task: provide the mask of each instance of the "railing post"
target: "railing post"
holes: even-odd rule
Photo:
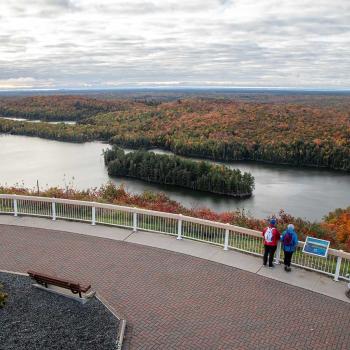
[[[338,255],[337,260],[336,268],[334,276],[334,281],[339,281],[340,268],[341,268],[342,257]],[[340,252],[343,252],[341,249]]]
[[[277,247],[275,257],[275,264],[280,264],[281,254],[281,242],[279,241],[277,245]]]
[[[14,204],[14,216],[17,217],[18,216],[18,212],[17,199],[14,199],[13,206]]]
[[[54,204],[56,204],[53,200],[52,205],[52,220],[55,221],[56,219],[56,205]]]
[[[96,207],[94,206],[92,206],[92,225],[96,225]]]
[[[182,238],[182,214],[179,214],[180,218],[178,220],[178,225],[177,236],[177,240],[181,240]]]
[[[229,231],[228,227],[225,231],[224,247],[225,252],[226,251],[228,250],[229,236]],[[228,222],[227,225],[229,225]]]
[[[134,233],[137,232],[137,221],[138,217],[136,212],[134,212],[133,215],[133,231]]]

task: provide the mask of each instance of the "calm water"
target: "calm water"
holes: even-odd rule
[[[342,173],[311,169],[292,169],[287,167],[238,162],[227,165],[251,172],[255,178],[256,188],[252,197],[248,199],[240,200],[183,189],[145,183],[139,180],[127,179],[112,179],[117,184],[124,183],[129,191],[139,193],[145,190],[161,191],[188,207],[208,207],[218,211],[233,210],[237,208],[244,208],[254,215],[262,218],[277,211],[281,208],[294,215],[310,219],[319,219],[328,212],[338,207],[345,207],[350,205],[350,175]],[[36,186],[37,179],[41,188],[49,186],[64,186],[71,185],[81,189],[99,186],[110,179],[104,166],[102,152],[108,145],[97,142],[78,144],[40,139],[23,136],[5,135],[0,135],[0,159],[1,163],[0,184],[13,185],[17,183],[30,187]]]
[[[4,119],[18,121],[24,121],[29,122],[36,123],[43,122],[40,120],[32,120],[23,118],[5,117],[0,117],[0,119]],[[58,124],[60,123],[74,125],[77,123],[74,121],[42,121],[50,124]]]

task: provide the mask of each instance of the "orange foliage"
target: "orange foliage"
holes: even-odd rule
[[[300,102],[295,97],[285,96],[276,103],[260,103],[256,98],[249,102],[238,99],[200,98],[189,98],[181,100],[160,103],[130,99],[101,99],[79,96],[35,96],[37,97],[0,99],[0,116],[14,116],[32,119],[57,120],[77,120],[77,125],[69,125],[41,123],[36,124],[3,119],[0,123],[0,132],[43,137],[61,140],[81,142],[92,140],[102,140],[132,148],[146,148],[159,147],[171,150],[179,155],[192,156],[226,161],[243,160],[251,160],[286,164],[315,166],[350,171],[350,100],[348,96],[315,98],[309,97]]]
[[[342,245],[344,249],[350,250],[350,206],[346,209],[338,209],[330,214],[326,217],[324,225],[326,229],[330,230],[335,236],[337,241]]]

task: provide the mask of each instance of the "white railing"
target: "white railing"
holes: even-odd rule
[[[221,246],[226,250],[231,249],[260,256],[264,255],[261,232],[224,223],[216,222],[175,214],[123,206],[102,203],[52,198],[16,195],[0,194],[0,213],[5,214],[37,216],[51,218],[52,220],[61,219],[89,222],[93,225],[98,224],[111,225],[129,228],[135,232],[139,230],[148,231],[172,235],[178,239],[187,238]],[[350,281],[350,254],[339,250],[329,249],[328,258],[322,258],[301,253],[304,242],[299,241],[298,247],[293,256],[293,264],[309,270],[316,271],[333,277],[337,281],[341,279]],[[274,262],[278,263],[284,257],[279,245]]]

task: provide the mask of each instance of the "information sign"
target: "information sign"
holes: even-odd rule
[[[330,244],[330,241],[320,239],[312,237],[307,237],[303,249],[303,253],[305,253],[317,256],[326,258],[328,253],[328,249]]]

